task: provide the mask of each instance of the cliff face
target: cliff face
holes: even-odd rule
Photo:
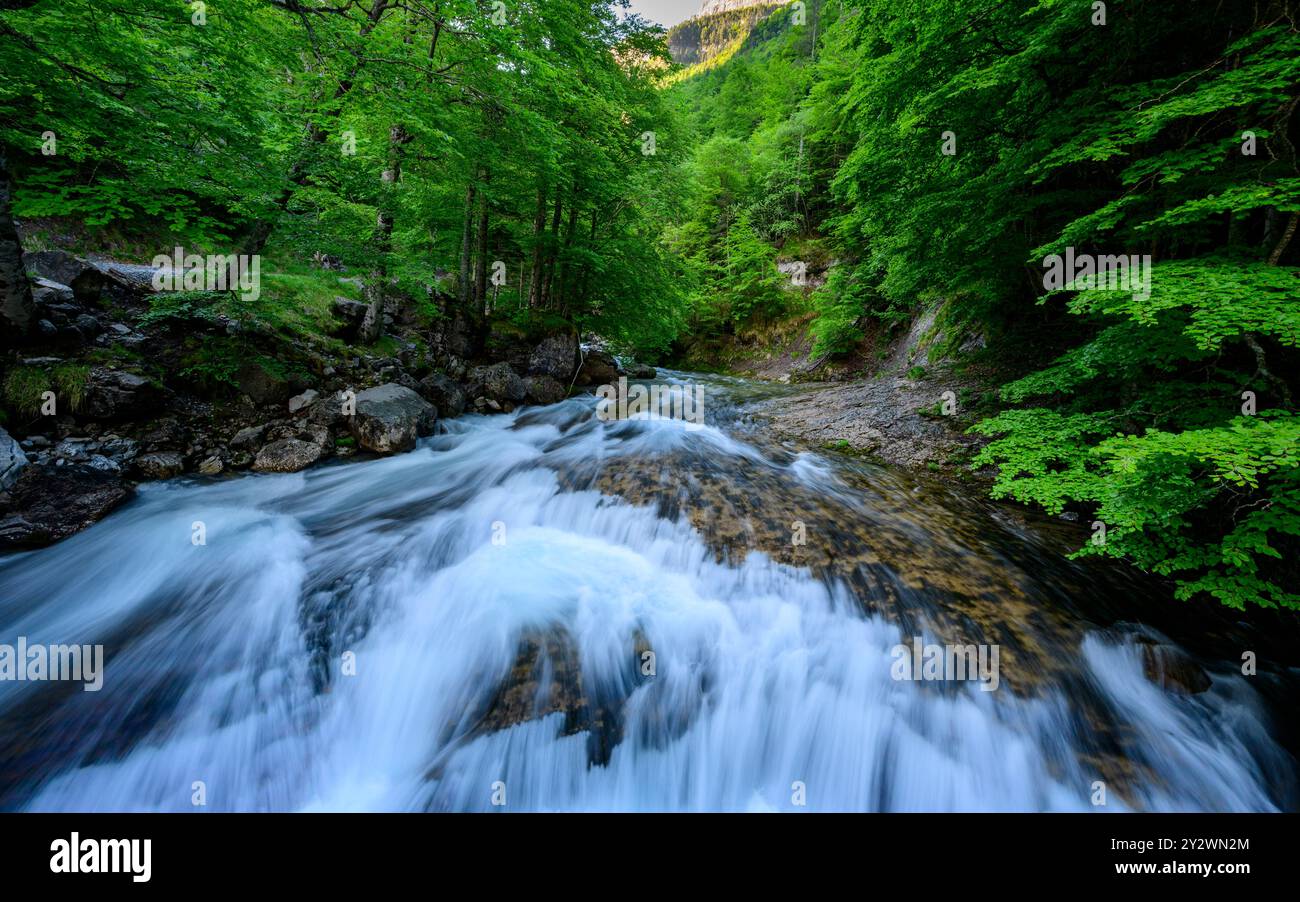
[[[704,63],[745,38],[753,28],[756,22],[765,17],[781,4],[768,0],[706,0],[699,15],[670,29],[667,36],[668,47],[675,62],[688,66]]]
[[[705,0],[698,15],[700,17],[752,7],[771,5],[771,0]]]

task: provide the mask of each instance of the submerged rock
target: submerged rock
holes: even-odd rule
[[[1210,688],[1212,681],[1203,669],[1182,650],[1170,644],[1146,642],[1140,639],[1144,673],[1147,679],[1169,691],[1181,694],[1199,694]]]

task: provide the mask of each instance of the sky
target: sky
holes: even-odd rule
[[[631,0],[631,10],[640,14],[647,19],[670,27],[683,21],[696,14],[703,4],[703,0]]]

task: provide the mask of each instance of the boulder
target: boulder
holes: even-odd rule
[[[242,428],[231,438],[229,445],[232,449],[245,450],[251,450],[260,444],[267,428],[266,424],[258,426],[253,426]]]
[[[288,406],[290,414],[295,414],[315,403],[320,397],[319,392],[309,389],[289,399]]]
[[[103,288],[110,282],[110,278],[93,264],[62,250],[49,250],[24,254],[23,266],[39,278],[71,289],[76,300],[84,304],[97,302]]]
[[[639,380],[650,380],[655,379],[657,375],[657,371],[655,367],[646,364],[638,363],[633,363],[627,369],[626,373],[628,378]]]
[[[165,417],[153,423],[150,429],[140,437],[140,442],[145,451],[151,452],[158,451],[167,451],[184,444],[186,440],[186,431],[176,419],[171,417]]]
[[[508,321],[498,320],[491,323],[485,341],[485,354],[489,359],[503,360],[518,372],[527,372],[533,349],[523,329]]]
[[[102,518],[131,496],[119,473],[85,464],[68,464],[60,467],[27,467],[11,490],[11,509],[14,513],[0,522],[0,547],[36,547],[64,538]]]
[[[465,394],[459,385],[448,376],[440,373],[434,373],[419,381],[419,393],[436,407],[440,415],[446,418],[459,417],[464,411],[466,404]]]
[[[527,374],[532,375],[544,375],[566,384],[571,380],[578,365],[578,346],[576,334],[563,332],[546,336],[533,350],[528,361]]]
[[[290,381],[272,372],[265,366],[255,361],[248,361],[236,373],[236,383],[240,391],[258,404],[284,404],[295,391]]]
[[[321,448],[315,444],[293,438],[288,438],[272,442],[266,445],[259,451],[253,464],[253,470],[268,472],[294,472],[302,470],[316,462],[321,457]]]
[[[590,351],[585,354],[583,363],[577,379],[578,383],[584,385],[612,385],[617,383],[619,372],[616,360],[611,354],[603,351]]]
[[[139,445],[135,440],[115,435],[105,435],[99,450],[109,458],[120,464],[126,463],[134,459],[138,455]]]
[[[212,476],[220,474],[224,468],[224,464],[221,458],[215,454],[207,457],[199,463],[196,469],[199,474]]]
[[[346,339],[355,339],[360,332],[368,308],[367,304],[344,297],[335,297],[332,304],[332,313],[339,323],[332,331],[332,335]]]
[[[80,314],[75,319],[74,326],[81,335],[86,341],[90,341],[103,332],[103,327],[95,317],[89,314]]]
[[[80,410],[84,415],[98,419],[118,419],[134,417],[146,413],[155,408],[159,400],[159,394],[155,387],[144,377],[122,371],[96,367],[90,372]]]
[[[180,453],[163,451],[149,453],[136,457],[133,463],[137,472],[145,479],[158,480],[171,478],[181,474],[184,468],[183,458]]]
[[[307,419],[309,423],[316,424],[331,428],[346,428],[349,417],[344,411],[344,402],[348,392],[335,392],[320,399],[308,409]]]
[[[476,330],[475,323],[466,313],[460,310],[453,304],[447,314],[433,323],[430,332],[430,348],[440,357],[464,359],[473,355],[477,351]],[[461,378],[456,372],[448,369],[449,374],[454,378]]]
[[[75,304],[75,296],[73,290],[68,286],[42,278],[37,278],[33,284],[32,290],[34,302],[38,308],[47,308],[52,305],[61,306],[70,306]]]
[[[432,434],[436,421],[437,409],[411,390],[399,385],[389,383],[357,393],[355,414],[349,420],[349,429],[359,445],[377,453],[384,454],[406,451],[414,447],[417,437]]]
[[[15,483],[28,463],[28,459],[19,443],[10,436],[7,431],[0,427],[0,490],[7,489]]]
[[[566,386],[562,384],[556,379],[548,375],[532,375],[525,378],[528,401],[538,404],[552,404],[563,400],[567,394]]]
[[[498,363],[490,366],[478,366],[468,372],[466,395],[471,398],[483,398],[490,401],[519,403],[523,401],[527,394],[527,389],[523,381],[507,363]]]

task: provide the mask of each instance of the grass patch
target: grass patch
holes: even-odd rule
[[[20,366],[10,371],[5,378],[3,389],[6,408],[13,413],[25,417],[34,417],[39,415],[45,392],[52,390],[51,381],[47,373],[36,367]]]

